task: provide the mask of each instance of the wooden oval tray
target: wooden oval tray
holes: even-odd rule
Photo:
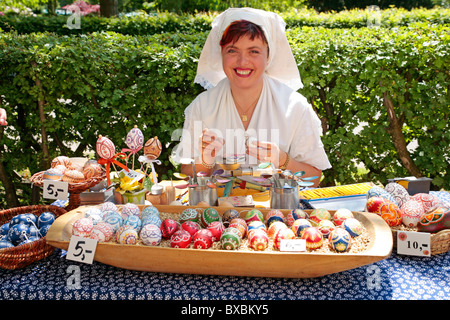
[[[261,251],[240,250],[182,249],[159,246],[131,245],[124,245],[111,242],[98,243],[93,260],[106,264],[126,269],[153,272],[238,276],[291,278],[307,278],[318,277],[351,269],[370,264],[390,256],[393,246],[392,231],[382,218],[373,213],[353,212],[355,217],[364,225],[372,240],[365,251],[358,253],[332,253]],[[46,240],[50,245],[66,250],[68,249],[74,221],[83,216],[89,207],[82,206],[67,213],[57,219],[47,233]],[[189,206],[155,205],[161,213],[180,213]],[[231,208],[223,207],[215,207],[220,214]],[[270,209],[257,208],[265,215]],[[281,210],[286,216],[290,210]],[[250,208],[234,208],[240,211]],[[333,210],[328,211],[334,215]]]

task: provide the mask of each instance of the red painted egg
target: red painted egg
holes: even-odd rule
[[[168,239],[179,229],[179,225],[178,224],[175,220],[167,218],[162,222],[160,227],[162,236],[163,238]]]
[[[200,225],[197,223],[193,221],[187,220],[189,221],[186,221],[181,224],[181,228],[189,233],[192,238],[194,234],[201,229]]]
[[[195,233],[192,240],[194,248],[199,249],[207,249],[211,247],[213,243],[213,239],[212,241],[213,236],[210,230],[206,229],[202,229]]]
[[[312,250],[317,249],[321,247],[323,243],[323,236],[321,232],[318,228],[314,227],[309,227],[304,230],[301,239],[305,239],[307,248]]]
[[[264,230],[259,229],[255,229],[253,233],[252,232],[252,236],[249,240],[250,247],[257,251],[263,251],[268,248],[269,242],[269,238],[267,234]]]
[[[267,233],[269,237],[269,238],[274,239],[280,230],[284,228],[288,228],[286,224],[282,222],[278,221],[274,221],[269,227]]]
[[[189,246],[191,242],[191,235],[185,230],[177,230],[170,238],[170,246],[174,248],[185,248]]]
[[[104,159],[108,160],[112,158],[115,154],[115,146],[113,142],[109,139],[105,137],[101,136],[99,136],[99,137],[96,144],[96,150],[99,156]]]
[[[222,222],[218,221],[213,221],[215,222],[210,223],[207,228],[212,234],[212,238],[213,242],[219,241],[221,236],[225,229],[225,228]]]
[[[279,250],[280,249],[281,241],[281,240],[286,239],[295,239],[296,236],[292,230],[288,228],[282,228],[284,229],[280,229],[276,236],[274,240],[274,247]]]
[[[352,212],[348,209],[342,208],[340,209],[338,209],[333,216],[333,221],[335,225],[339,226],[348,218],[352,218],[354,217]]]
[[[400,225],[402,221],[402,214],[401,210],[397,205],[390,201],[384,198],[380,197],[372,197],[368,199],[366,206],[368,211],[380,215],[387,223],[391,227]]]

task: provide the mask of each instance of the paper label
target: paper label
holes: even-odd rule
[[[302,252],[306,251],[306,240],[304,239],[281,239],[280,242],[280,251],[291,252]]]
[[[431,256],[431,238],[430,233],[421,232],[405,231],[397,231],[397,253],[402,255],[423,256]]]
[[[63,181],[45,180],[44,179],[43,190],[43,198],[47,199],[58,200],[67,200],[68,196],[68,182]]]
[[[88,264],[92,264],[96,249],[98,241],[94,239],[80,237],[76,236],[72,236],[70,240],[68,250],[66,255],[66,259],[70,260],[84,263]]]

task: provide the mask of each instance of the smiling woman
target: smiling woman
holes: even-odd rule
[[[321,141],[321,123],[306,99],[296,91],[302,86],[298,69],[285,34],[285,24],[281,17],[274,13],[248,8],[239,9],[231,8],[220,14],[213,22],[211,31],[207,39],[199,60],[195,82],[199,83],[208,90],[199,95],[185,110],[185,119],[181,142],[174,150],[174,160],[181,162],[184,157],[195,161],[195,170],[210,173],[215,169],[216,165],[228,158],[246,159],[240,166],[254,166],[262,162],[269,162],[281,169],[288,169],[293,172],[305,171],[307,175],[321,177],[321,171],[331,167]],[[188,175],[193,175],[192,165],[181,165],[181,172]]]

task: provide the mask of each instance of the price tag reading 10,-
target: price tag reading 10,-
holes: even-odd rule
[[[68,250],[66,255],[66,259],[70,260],[84,263],[88,264],[92,264],[95,253],[96,248],[98,241],[94,239],[80,237],[78,236],[72,236],[70,240]]]
[[[419,232],[403,231],[397,231],[397,253],[399,254],[417,256],[431,256],[431,247],[430,243],[431,239],[430,233]]]

